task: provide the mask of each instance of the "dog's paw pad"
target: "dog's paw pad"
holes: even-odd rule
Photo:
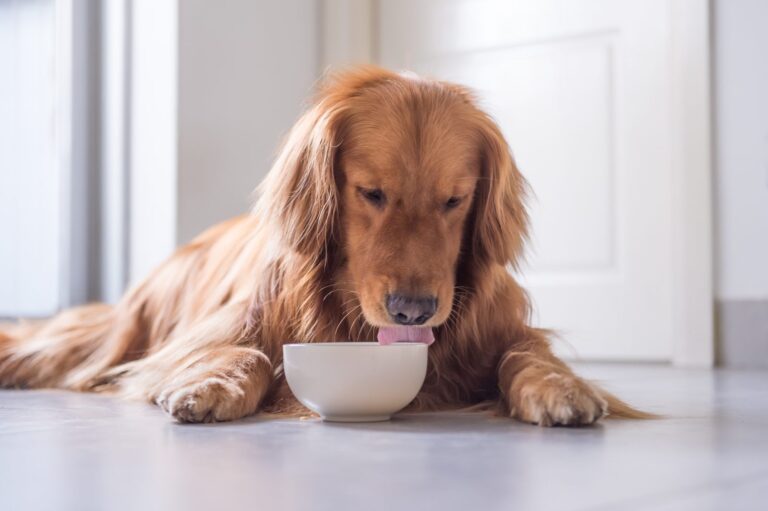
[[[514,400],[511,407],[511,415],[521,420],[543,426],[552,426],[559,425],[576,426],[592,424],[607,414],[608,409],[607,402],[591,385],[575,376],[556,373],[552,373],[542,378],[528,378],[514,390]]]
[[[238,416],[243,392],[239,387],[229,382],[220,379],[210,378],[200,382],[187,385],[168,390],[160,394],[156,401],[159,406],[178,421],[185,423],[200,423],[230,420]]]

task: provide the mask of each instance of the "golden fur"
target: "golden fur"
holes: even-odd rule
[[[262,410],[294,413],[300,409],[291,396],[281,372],[282,343],[294,341],[373,340],[378,327],[390,324],[381,298],[395,289],[437,296],[438,310],[429,321],[437,340],[429,349],[429,369],[424,387],[412,405],[414,409],[447,409],[495,401],[514,418],[543,425],[587,425],[607,414],[638,418],[644,415],[578,377],[550,352],[547,332],[529,327],[529,300],[506,268],[518,262],[528,226],[524,203],[526,185],[496,124],[476,107],[470,92],[454,84],[409,78],[377,68],[361,68],[328,79],[313,104],[294,126],[264,184],[253,213],[217,225],[180,249],[114,306],[94,304],[65,311],[48,321],[0,328],[0,385],[4,387],[54,387],[85,391],[110,391],[155,402],[180,422],[233,420]],[[365,194],[374,188],[387,196],[377,203]]]

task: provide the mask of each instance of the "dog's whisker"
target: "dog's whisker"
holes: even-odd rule
[[[347,318],[356,311],[357,307],[353,307],[353,308],[346,312],[339,321],[333,334],[333,337],[335,340],[339,329],[344,323]]]

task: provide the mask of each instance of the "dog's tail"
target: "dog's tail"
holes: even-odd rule
[[[656,414],[640,410],[633,407],[609,392],[599,388],[599,392],[606,401],[608,405],[608,413],[607,418],[612,419],[657,419],[662,417]]]
[[[92,304],[67,310],[48,320],[0,325],[0,387],[40,388],[47,387],[56,387],[83,390],[87,387],[92,375],[84,369],[108,364],[109,355],[104,349],[106,341],[114,325],[114,307],[104,304]]]

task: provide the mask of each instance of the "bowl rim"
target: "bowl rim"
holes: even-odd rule
[[[369,342],[367,341],[351,341],[349,342],[319,342],[297,343],[287,343],[283,344],[283,347],[318,347],[322,346],[327,347],[345,347],[349,346],[362,347],[396,347],[403,348],[401,347],[419,346],[428,347],[428,345],[424,343],[403,341],[404,342],[397,342],[386,345],[380,344],[374,341]]]

